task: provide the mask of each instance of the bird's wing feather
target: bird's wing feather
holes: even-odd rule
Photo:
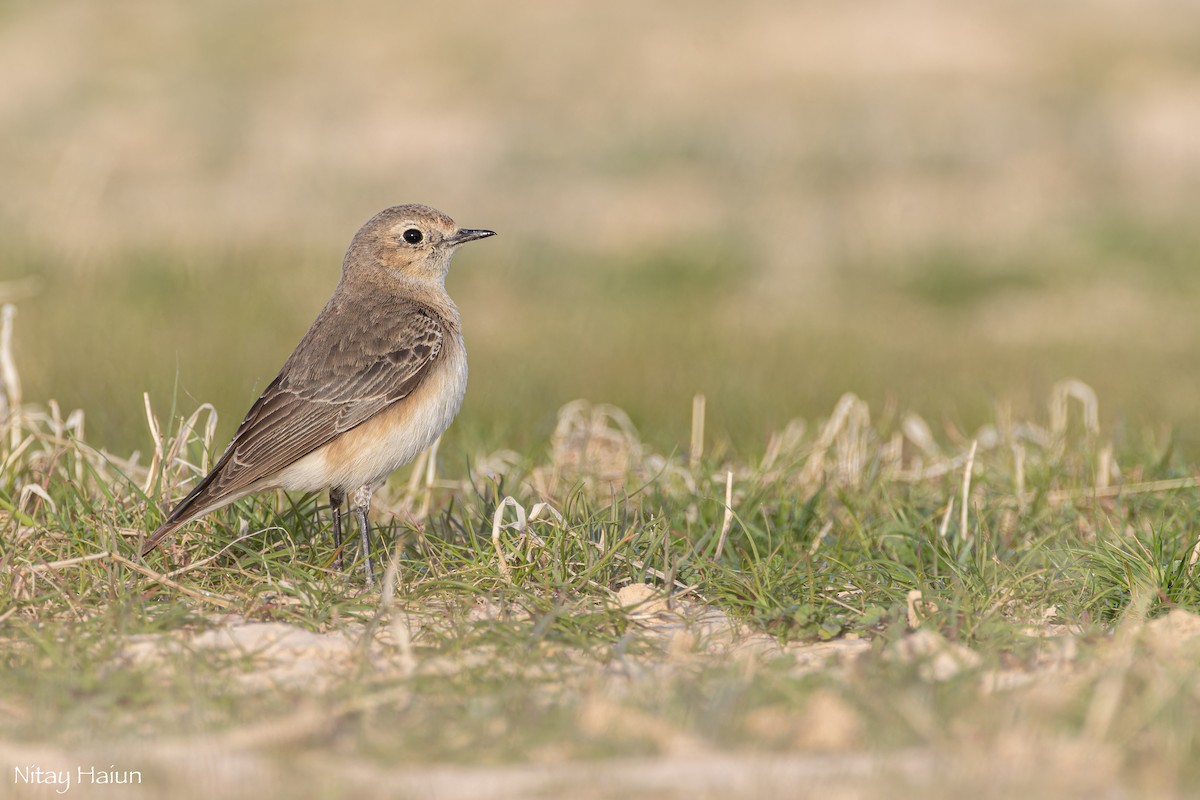
[[[193,512],[235,495],[255,483],[269,477],[408,396],[423,381],[440,354],[445,333],[442,321],[431,310],[416,305],[355,314],[326,307],[277,377],[252,406],[227,449],[213,469],[168,516],[167,523],[188,519]],[[328,326],[323,322],[334,315],[340,317],[339,326]]]

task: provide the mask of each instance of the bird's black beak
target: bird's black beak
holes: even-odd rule
[[[456,246],[468,242],[496,235],[494,231],[482,229],[460,229],[452,236],[445,240],[451,245]]]

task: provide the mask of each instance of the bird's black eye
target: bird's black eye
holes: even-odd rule
[[[411,228],[404,231],[403,238],[408,244],[417,244],[421,242],[423,238],[423,235],[421,231],[415,228]]]

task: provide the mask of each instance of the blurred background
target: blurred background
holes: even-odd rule
[[[333,290],[344,249],[357,227],[380,208],[405,201],[433,204],[465,226],[494,228],[502,235],[460,251],[447,285],[463,311],[472,374],[466,405],[442,459],[456,473],[471,450],[542,444],[561,404],[578,397],[625,407],[648,440],[664,450],[686,449],[693,393],[707,393],[709,433],[725,451],[753,457],[789,418],[825,416],[843,391],[857,392],[878,412],[916,410],[940,429],[970,431],[1004,407],[1019,416],[1042,416],[1050,385],[1068,375],[1094,385],[1110,435],[1200,444],[1200,5],[1172,0],[1013,0],[1003,3],[959,0],[560,2],[202,2],[0,0],[0,298],[18,304],[15,346],[27,400],[86,409],[89,440],[119,452],[149,447],[141,399],[147,390],[161,416],[212,401],[221,413],[221,445]]]

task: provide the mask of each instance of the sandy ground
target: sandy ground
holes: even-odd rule
[[[865,748],[862,720],[832,693],[820,692],[798,711],[767,709],[747,725],[768,741],[772,732],[789,731],[789,745],[719,749],[622,703],[618,693],[591,698],[579,706],[580,731],[645,737],[650,730],[658,751],[644,756],[581,760],[531,752],[529,762],[504,765],[415,763],[389,764],[322,745],[340,718],[403,702],[411,691],[402,684],[330,708],[304,704],[283,717],[205,737],[164,737],[71,750],[36,744],[0,744],[0,761],[71,771],[82,765],[103,764],[142,771],[141,787],[75,785],[72,797],[153,797],[166,790],[174,797],[427,797],[453,799],[671,797],[957,797],[964,791],[980,797],[1128,797],[1111,747],[1089,736],[1064,736],[1012,727],[987,743],[953,740],[921,747]],[[281,623],[256,623],[230,619],[201,634],[140,636],[131,639],[120,658],[151,665],[180,652],[226,651],[233,655],[255,654],[255,669],[235,674],[248,690],[307,687],[316,693],[326,692],[346,678],[363,655],[361,627],[319,634]],[[782,646],[774,638],[748,631],[715,609],[685,602],[671,609],[645,595],[634,615],[646,634],[661,643],[660,656],[635,664],[636,680],[659,680],[673,668],[703,660],[750,665],[789,662],[794,675],[844,673],[872,652],[872,643],[861,638]],[[1071,628],[1047,623],[1038,629],[1045,651],[1032,668],[981,671],[979,654],[918,628],[882,652],[884,662],[916,665],[921,681],[948,681],[966,670],[977,676],[980,694],[1012,694],[1015,703],[1033,694],[1069,691],[1073,680],[1102,664],[1120,664],[1122,633],[1085,664]],[[422,616],[410,613],[379,629],[367,654],[377,671],[398,676],[447,672],[472,661],[470,656],[424,658],[405,642],[421,639]],[[1181,610],[1137,628],[1141,644],[1165,659],[1191,658],[1200,639],[1200,617]],[[595,668],[617,684],[630,679],[629,663]],[[49,787],[17,786],[14,798],[50,797]],[[484,621],[496,611],[483,602],[472,614]]]

